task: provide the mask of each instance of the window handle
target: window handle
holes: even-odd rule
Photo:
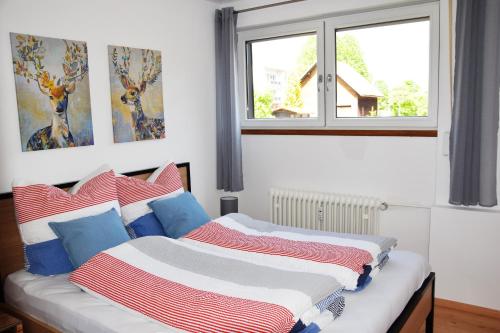
[[[323,75],[319,74],[321,75],[318,75],[318,80],[317,78],[318,86],[318,92],[322,91],[321,90],[321,86],[323,82]]]
[[[332,84],[333,76],[332,74],[328,74],[327,77],[327,81],[326,90],[329,91],[329,86],[331,82]]]

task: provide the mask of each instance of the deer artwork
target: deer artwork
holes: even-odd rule
[[[142,64],[140,68],[138,84],[130,77],[130,69],[131,49],[127,47],[121,47],[122,51],[121,62],[119,62],[117,48],[115,47],[112,53],[112,61],[116,75],[118,76],[125,92],[120,99],[123,104],[130,106],[132,114],[132,127],[133,137],[135,141],[164,138],[165,136],[165,126],[164,119],[158,118],[151,118],[146,115],[142,107],[141,98],[145,93],[147,86],[153,85],[158,79],[161,73],[161,57],[159,53],[155,55],[153,50],[141,49],[142,59]]]
[[[31,151],[78,146],[70,130],[67,111],[69,95],[75,91],[77,82],[83,79],[88,72],[87,49],[85,42],[71,42],[64,40],[65,50],[62,66],[64,75],[58,79],[47,71],[43,63],[46,51],[42,40],[34,36],[18,34],[16,38],[18,42],[16,48],[18,57],[13,60],[15,74],[25,78],[28,83],[35,82],[40,92],[49,98],[51,110],[51,122],[49,126],[37,130],[29,139],[26,146],[26,150]]]

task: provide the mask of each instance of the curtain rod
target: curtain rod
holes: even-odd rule
[[[306,1],[304,0],[287,0],[289,1],[284,1],[276,3],[258,6],[244,9],[233,11],[236,13],[241,13],[259,10],[273,7],[285,5],[294,3]]]

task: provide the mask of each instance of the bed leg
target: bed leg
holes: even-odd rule
[[[434,325],[434,311],[435,303],[434,305],[435,295],[435,277],[432,281],[432,291],[431,310],[426,319],[426,327],[425,332],[428,333],[433,333]]]

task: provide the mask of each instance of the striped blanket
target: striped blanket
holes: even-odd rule
[[[332,233],[280,226],[266,222],[255,220],[243,214],[231,214],[217,219],[194,230],[181,239],[184,243],[192,244],[210,251],[223,254],[249,262],[257,262],[262,265],[293,271],[323,274],[333,277],[348,290],[360,290],[366,285],[387,260],[389,251],[396,245],[396,239],[387,237]]]
[[[342,313],[344,305],[341,285],[332,277],[310,273],[290,272],[237,260],[214,254],[195,246],[159,236],[152,236],[135,239],[100,253],[91,259],[70,275],[70,280],[88,293],[126,310],[143,315],[177,332],[317,332]]]

